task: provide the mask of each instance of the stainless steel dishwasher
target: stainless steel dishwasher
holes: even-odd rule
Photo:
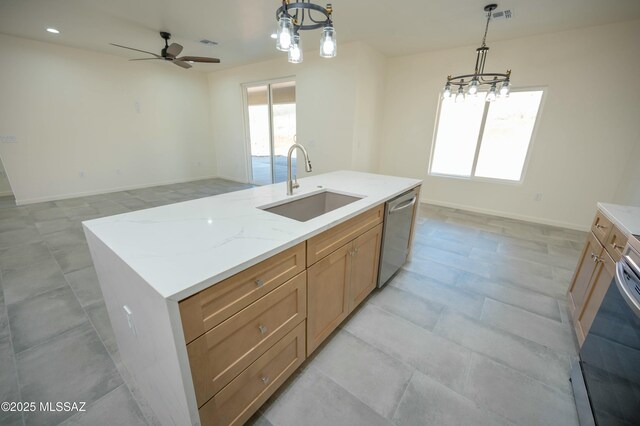
[[[380,268],[377,287],[381,287],[387,283],[390,279],[402,266],[407,261],[414,213],[414,207],[417,201],[419,188],[414,188],[387,202],[385,208],[385,217],[381,253]]]

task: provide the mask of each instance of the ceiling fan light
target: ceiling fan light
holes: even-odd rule
[[[336,56],[337,52],[336,36],[335,29],[331,26],[325,26],[322,33],[320,43],[320,56],[326,58],[331,58]]]
[[[301,42],[299,34],[294,34],[293,41],[288,53],[288,62],[293,63],[301,63],[303,60],[303,52],[301,46]]]
[[[291,18],[285,15],[284,15],[279,18],[278,24],[276,48],[281,51],[288,51],[291,46],[293,39],[293,24]]]
[[[496,83],[493,83],[486,97],[486,101],[488,102],[492,102],[496,100],[497,97],[496,90],[497,92]]]
[[[505,97],[506,97],[509,95],[510,89],[510,84],[509,80],[505,80],[500,89],[500,96]]]

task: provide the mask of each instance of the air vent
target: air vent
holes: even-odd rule
[[[502,11],[497,11],[493,12],[492,17],[494,19],[510,19],[512,18],[512,14],[511,10],[504,10]]]
[[[218,44],[219,43],[211,40],[206,39],[202,39],[201,41],[200,39],[200,43],[205,44],[203,45],[208,45],[213,46]]]

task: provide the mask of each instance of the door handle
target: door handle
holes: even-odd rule
[[[416,195],[412,199],[407,201],[403,203],[401,203],[394,207],[389,210],[389,214],[391,214],[405,209],[409,207],[414,205],[417,199]]]

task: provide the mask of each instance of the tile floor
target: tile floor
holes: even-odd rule
[[[257,425],[402,425],[523,424],[574,425],[578,423],[568,377],[570,362],[578,355],[565,304],[565,293],[586,234],[579,232],[431,206],[422,206],[418,220],[413,258],[385,289],[375,292],[262,408],[250,422]],[[0,198],[0,401],[87,401],[87,411],[71,416],[65,413],[0,413],[1,425],[45,425],[62,424],[95,425],[141,425],[158,423],[131,382],[122,365],[80,224],[84,220],[241,189],[248,186],[221,180],[208,180],[17,207]]]

